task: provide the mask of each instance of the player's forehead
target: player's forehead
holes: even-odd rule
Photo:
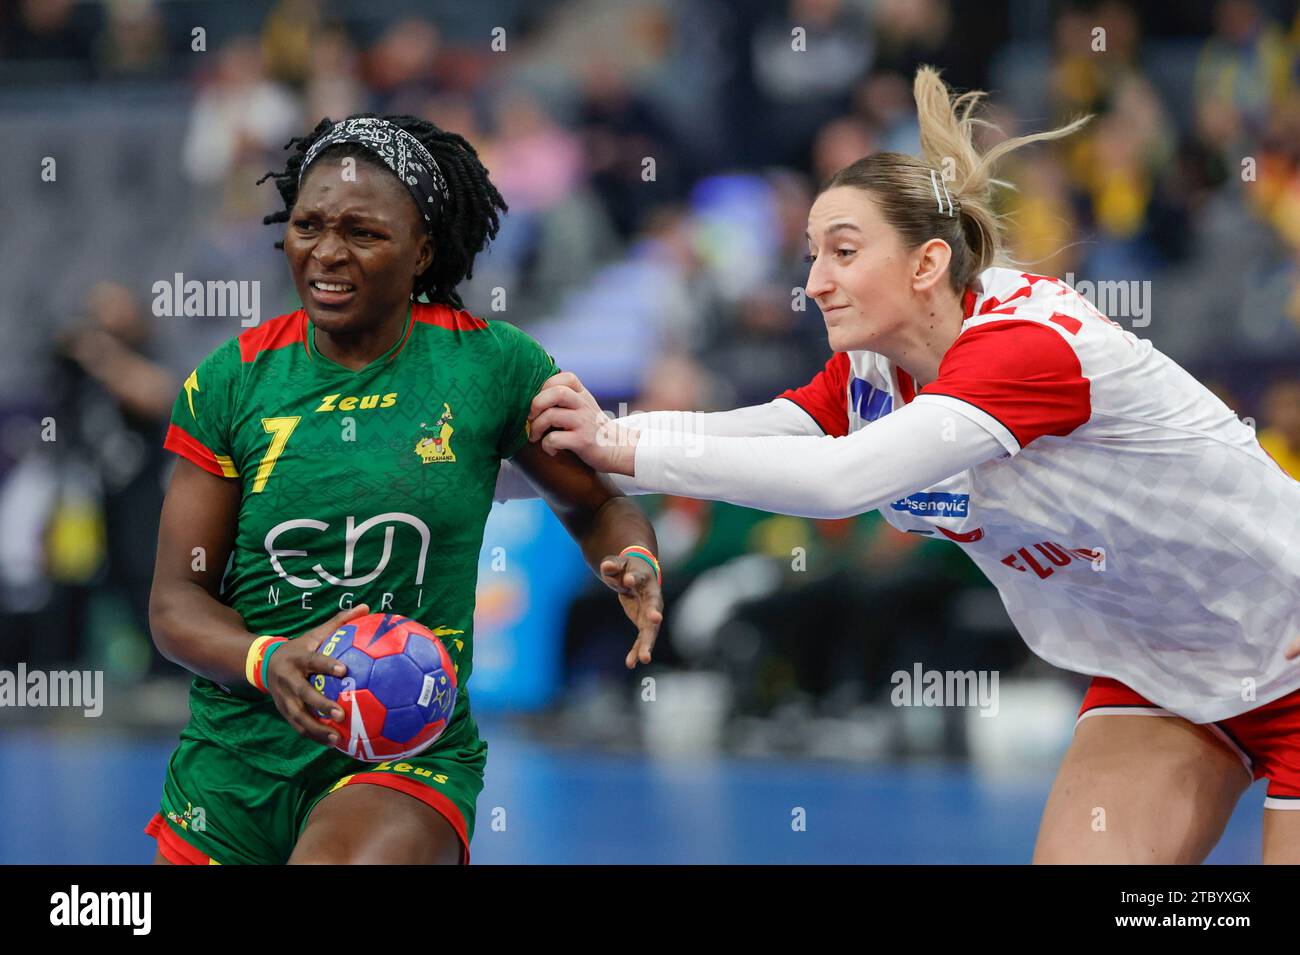
[[[409,204],[412,215],[418,214],[410,197],[392,174],[363,162],[350,163],[343,160],[325,158],[312,165],[303,181],[295,203],[295,210],[300,213],[308,211],[326,214],[373,218],[394,221],[404,218]]]
[[[809,211],[806,236],[810,242],[820,242],[836,235],[868,235],[881,229],[884,224],[877,207],[865,190],[848,186],[839,186],[825,191],[817,197]]]

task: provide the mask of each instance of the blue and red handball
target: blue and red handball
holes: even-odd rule
[[[394,614],[369,614],[339,627],[319,648],[319,652],[344,664],[348,672],[342,677],[319,674],[312,679],[316,689],[343,709],[343,718],[337,722],[321,715],[322,721],[340,736],[336,749],[358,760],[378,762],[412,756],[427,748],[442,734],[451,719],[457,696],[457,673],[446,647],[434,632],[409,618]]]

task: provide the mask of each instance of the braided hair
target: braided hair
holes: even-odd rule
[[[431,232],[435,252],[431,265],[414,279],[412,298],[464,308],[456,289],[461,281],[472,277],[474,258],[498,232],[499,214],[509,211],[506,202],[492,183],[473,146],[461,135],[445,131],[432,123],[407,115],[384,115],[384,119],[412,134],[432,155],[446,179],[450,198],[443,202]],[[263,217],[264,224],[287,223],[298,195],[298,180],[304,157],[310,147],[336,124],[326,117],[306,136],[292,138],[283,148],[296,147],[282,172],[270,171],[257,181],[258,185],[271,177],[284,202],[284,209]],[[364,147],[354,143],[342,143],[325,148],[319,159],[351,157],[387,171],[387,167]],[[347,118],[376,117],[374,113],[359,113]],[[274,244],[277,249],[285,247],[282,239]]]

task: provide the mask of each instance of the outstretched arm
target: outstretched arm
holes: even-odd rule
[[[764,404],[717,412],[654,411],[635,413],[614,420],[621,426],[641,430],[667,431],[724,437],[759,436],[817,436],[823,433],[816,421],[797,404],[784,398],[778,398]]]
[[[617,592],[625,611],[638,630],[637,638],[625,661],[628,667],[651,662],[651,653],[664,615],[659,576],[646,560],[622,553],[627,547],[638,546],[657,554],[657,541],[652,525],[635,503],[615,489],[605,476],[594,471],[573,454],[546,454],[537,444],[529,443],[513,458],[520,472],[535,486],[581,548],[590,567],[605,584]]]
[[[649,411],[632,414],[613,420],[620,426],[636,429],[679,433],[685,435],[738,436],[785,435],[819,435],[823,433],[816,420],[794,401],[778,398],[764,404],[717,412]],[[560,389],[572,390],[577,400],[597,410],[598,404],[574,374],[565,372],[548,379],[533,404],[535,416]],[[502,460],[494,499],[498,501],[539,497],[538,492],[510,462]],[[609,474],[612,484],[624,494],[652,493],[630,476]]]
[[[816,518],[841,518],[869,511],[1004,453],[1003,441],[952,404],[923,397],[845,437],[772,436],[764,437],[723,437],[621,429],[607,420],[599,421],[583,410],[554,406],[541,413],[532,425],[547,453],[571,450],[600,470],[634,476],[638,485],[650,491],[723,501],[772,512]]]

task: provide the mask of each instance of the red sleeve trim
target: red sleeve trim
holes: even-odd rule
[[[454,309],[444,304],[415,303],[413,307],[413,316],[415,321],[457,331],[469,331],[488,329],[488,322],[473,315],[467,311]]]
[[[164,448],[181,456],[203,469],[218,476],[227,476],[215,454],[202,443],[175,424],[170,424],[164,442]]]
[[[806,385],[793,389],[789,389],[777,396],[792,401],[810,415],[827,435],[839,437],[848,434],[847,393],[850,366],[847,353],[836,353],[828,361],[825,367]]]
[[[1023,447],[1043,435],[1065,436],[1091,418],[1090,381],[1083,376],[1078,354],[1058,333],[1039,323],[1027,320],[1003,320],[980,325],[963,332],[942,359],[937,380],[922,388],[920,394],[943,395],[967,402],[1002,423]]]
[[[303,308],[292,313],[272,319],[255,328],[250,329],[238,336],[241,359],[243,363],[253,362],[260,353],[299,343],[306,347],[306,337],[307,317]]]

